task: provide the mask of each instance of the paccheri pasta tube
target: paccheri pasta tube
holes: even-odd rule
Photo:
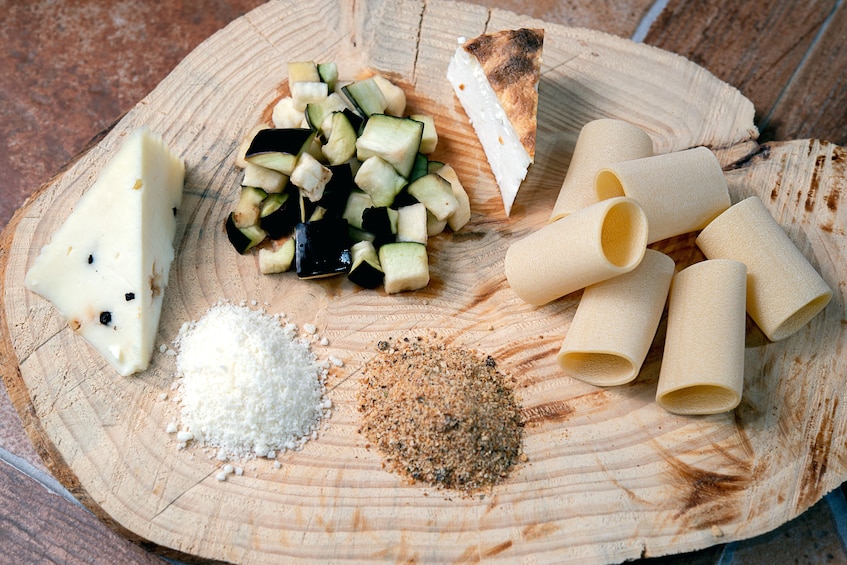
[[[656,396],[657,404],[671,413],[690,415],[716,414],[734,409],[740,402],[743,385],[746,313],[745,305],[747,270],[743,262],[728,259],[700,261],[678,272],[672,281],[668,305],[667,331]]]
[[[595,177],[596,196],[601,200],[612,197],[625,196],[635,199],[643,208],[648,220],[649,228],[648,243],[654,242],[701,229],[731,205],[725,177],[716,156],[706,146],[692,149],[612,164],[600,170]]]
[[[833,292],[771,215],[756,195],[738,202],[708,225],[699,235],[696,242],[708,259],[735,259],[746,264],[748,271],[747,296],[747,313],[770,340],[776,341],[786,338],[804,326],[828,304]]]
[[[647,249],[641,263],[632,271],[586,288],[557,358],[560,368],[569,376],[597,386],[609,386],[625,384],[635,379],[643,363],[656,332],[667,298],[675,267],[673,260],[662,252]]]
[[[598,119],[585,124],[580,131],[568,169],[550,218],[552,222],[598,201],[594,185],[594,178],[598,171],[609,164],[651,156],[653,152],[652,140],[646,132],[637,126],[621,120],[611,119]]]
[[[599,202],[547,225],[510,246],[505,257],[505,274],[512,288],[521,299],[533,305],[542,305],[587,286],[631,271],[640,263],[646,250],[647,220],[642,208],[633,200],[623,196]]]

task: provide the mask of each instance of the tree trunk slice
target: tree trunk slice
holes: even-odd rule
[[[256,9],[204,42],[98,143],[26,203],[3,233],[4,379],[31,439],[57,478],[98,515],[131,538],[175,554],[246,563],[277,562],[282,559],[365,562],[381,559],[427,562],[490,559],[599,563],[688,551],[769,531],[799,514],[847,478],[844,407],[837,402],[844,374],[844,214],[839,208],[847,151],[840,146],[807,140],[757,146],[752,103],[690,61],[661,50],[589,30],[562,27],[472,5],[443,2],[324,2],[273,2]],[[560,376],[554,360],[579,300],[579,292],[538,309],[522,302],[512,293],[501,269],[507,245],[547,222],[581,125],[598,117],[618,117],[645,127],[660,153],[706,144],[720,155],[734,200],[757,193],[837,293],[829,307],[803,330],[783,343],[769,343],[751,323],[748,329],[744,401],[735,412],[690,419],[664,413],[654,402],[664,324],[637,381],[624,387],[600,389]],[[25,271],[125,136],[142,124],[158,132],[187,163],[185,199],[178,216],[177,251],[159,330],[159,343],[170,344],[184,322],[198,319],[218,300],[251,301],[298,324],[314,323],[330,345],[313,347],[319,358],[335,355],[346,363],[331,371],[328,385],[334,411],[325,430],[301,450],[280,455],[278,469],[267,459],[246,463],[244,476],[215,481],[220,463],[196,445],[180,451],[165,426],[179,419],[179,405],[161,398],[174,382],[174,358],[156,351],[148,372],[121,379],[64,322],[46,301],[23,289]],[[286,62],[305,59],[337,61],[343,77],[350,78],[376,70],[406,83],[411,109],[434,114],[440,136],[438,156],[453,164],[471,196],[473,218],[461,232],[434,237],[430,250],[432,282],[425,290],[398,295],[354,289],[346,279],[299,281],[293,274],[261,276],[254,256],[237,256],[226,239],[221,223],[237,201],[239,177],[232,160],[243,134],[268,115],[273,101],[286,92]],[[381,468],[380,457],[359,434],[355,399],[359,367],[374,354],[378,340],[435,330],[446,342],[470,345],[496,358],[500,369],[516,377],[527,422],[524,463],[485,496],[470,498],[405,481]],[[444,77],[457,38],[524,24],[546,28],[536,161],[508,219],[478,140]],[[656,244],[683,265],[702,259],[689,235]]]

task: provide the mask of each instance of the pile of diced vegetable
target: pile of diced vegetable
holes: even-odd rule
[[[406,113],[406,97],[403,89],[379,75],[341,85],[336,64],[308,62],[288,63],[290,96],[282,98],[273,108],[272,125],[261,124],[248,134],[239,151],[236,164],[244,170],[239,202],[224,223],[227,234],[235,249],[242,254],[257,248],[261,272],[269,275],[294,269],[303,280],[344,274],[355,284],[369,289],[383,285],[387,293],[421,289],[430,281],[426,241],[448,228],[456,232],[470,220],[470,201],[452,166],[429,158],[439,141],[432,116]]]

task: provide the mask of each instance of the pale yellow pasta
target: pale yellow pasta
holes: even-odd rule
[[[744,370],[746,271],[745,263],[728,259],[701,261],[677,273],[672,281],[668,304],[667,331],[656,397],[657,403],[668,412],[687,415],[714,414],[733,410],[739,403],[742,396]]]
[[[505,273],[511,287],[522,300],[534,305],[541,305],[587,286],[630,271],[638,265],[646,250],[647,224],[643,209],[633,200],[622,196],[597,203],[545,226],[510,246],[505,255]]]
[[[748,270],[747,299],[747,313],[770,340],[776,341],[786,338],[804,326],[828,304],[832,296],[832,290],[778,224],[756,195],[741,201],[719,216],[702,231],[695,242],[708,258],[734,259],[745,263]]]
[[[652,140],[644,130],[625,121],[613,119],[598,119],[585,124],[580,131],[568,169],[550,218],[551,222],[594,203],[598,200],[594,186],[594,178],[598,171],[609,164],[651,156],[653,152]]]
[[[585,290],[557,358],[560,368],[569,376],[597,386],[609,386],[625,384],[635,379],[641,368],[655,334],[663,312],[675,266],[671,258],[658,251],[647,249],[641,263],[630,272],[590,286]]]
[[[714,154],[707,147],[698,147],[693,149],[612,164],[600,170],[595,178],[595,188],[598,199],[622,196],[633,198],[643,207],[648,220],[649,228],[648,243],[654,242],[701,229],[731,205],[727,184],[721,168]]]

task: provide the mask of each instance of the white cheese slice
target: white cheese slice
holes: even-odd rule
[[[527,152],[490,84],[482,67],[477,59],[460,46],[449,63],[447,77],[471,122],[482,145],[493,174],[500,190],[507,217],[533,158]]]
[[[70,327],[79,334],[111,364],[120,375],[126,376],[146,369],[150,361],[161,312],[162,300],[174,254],[173,242],[176,229],[176,212],[181,202],[185,171],[184,163],[166,147],[160,137],[146,128],[141,128],[128,137],[47,244],[43,248],[26,275],[25,286],[49,301],[67,320]]]

